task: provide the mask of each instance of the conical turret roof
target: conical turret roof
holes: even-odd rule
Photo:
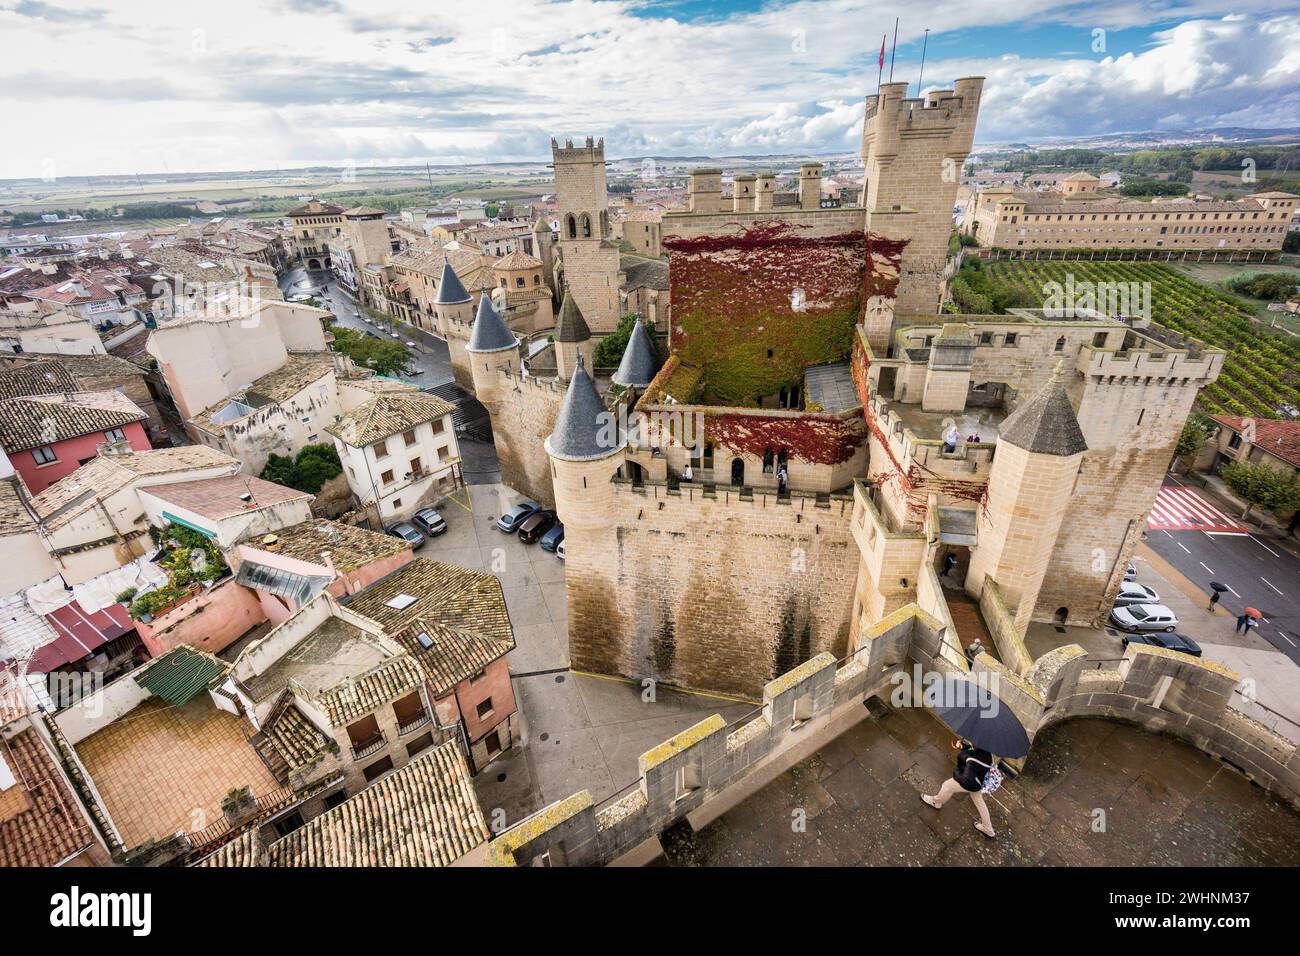
[[[635,321],[619,366],[613,377],[613,382],[620,385],[641,388],[647,387],[657,374],[662,366],[650,335],[638,315]]]
[[[466,349],[471,352],[492,352],[517,347],[518,341],[492,304],[490,295],[486,289],[481,292],[477,313]]]
[[[568,343],[588,341],[591,337],[591,332],[570,290],[566,287],[562,304],[556,326],[555,335],[555,341]]]
[[[586,368],[583,356],[579,353],[574,372],[555,422],[553,433],[544,441],[547,452],[554,457],[566,460],[580,461],[604,458],[619,450],[625,442],[625,437],[618,425],[615,413],[607,411]]]
[[[533,232],[536,234],[553,232],[551,226],[548,220],[544,217],[539,219],[533,228]]]
[[[1021,404],[1004,420],[999,429],[998,440],[1008,442],[1032,453],[1068,457],[1085,452],[1088,447],[1072,405],[1060,378],[1061,368],[1059,363],[1056,371],[1046,385],[1030,398]]]
[[[440,305],[459,304],[469,301],[473,298],[468,292],[450,264],[449,258],[445,257],[443,268],[439,282],[435,303]]]

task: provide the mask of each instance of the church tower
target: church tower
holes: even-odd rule
[[[565,282],[574,296],[594,335],[600,337],[615,330],[619,319],[619,251],[610,233],[603,139],[595,142],[589,136],[584,145],[575,147],[570,139],[562,147],[552,139],[553,168],[556,186],[557,212],[560,223],[559,249]]]

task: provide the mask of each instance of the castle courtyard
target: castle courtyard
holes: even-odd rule
[[[659,866],[992,866],[1013,865],[1128,866],[1300,865],[1300,814],[1229,767],[1177,740],[1113,721],[1094,719],[1071,720],[1041,732],[1023,772],[987,800],[998,837],[992,841],[974,830],[975,806],[959,794],[939,812],[921,802],[920,793],[934,793],[953,769],[950,735],[939,722],[920,710],[893,710],[859,723],[696,832],[684,821],[661,837],[666,852]],[[792,826],[800,809],[807,820],[803,833]]]

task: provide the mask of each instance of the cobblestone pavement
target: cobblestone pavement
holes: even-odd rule
[[[664,836],[665,865],[721,866],[776,865],[878,866],[1015,865],[1158,866],[1195,865],[1300,865],[1300,813],[1251,783],[1235,770],[1174,739],[1098,718],[1074,720],[1042,732],[1022,776],[1008,781],[989,802],[998,839],[988,839],[973,829],[976,813],[970,800],[958,795],[939,812],[921,803],[920,792],[934,793],[953,768],[950,733],[922,711],[892,711],[880,719],[865,720],[695,834],[683,822]],[[793,825],[798,809],[806,815],[806,830],[799,833]]]

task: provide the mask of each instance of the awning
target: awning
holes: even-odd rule
[[[185,527],[198,532],[210,538],[216,538],[216,532],[195,524],[182,518],[176,516],[167,511],[163,511],[161,516],[168,521]]]
[[[74,662],[94,653],[104,644],[134,629],[134,623],[124,607],[116,604],[93,613],[87,613],[74,598],[67,605],[43,616],[57,634],[55,639],[35,651],[29,664],[29,672],[46,673],[66,664]]]
[[[228,668],[214,657],[198,652],[187,646],[180,645],[131,675],[138,685],[174,705],[184,704],[202,692],[213,679],[225,673]]]

